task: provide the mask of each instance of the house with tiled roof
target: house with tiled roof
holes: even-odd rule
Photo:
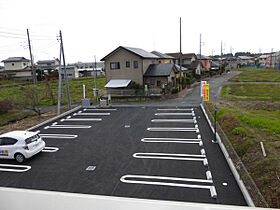
[[[174,57],[168,55],[157,51],[153,51],[150,53],[152,53],[159,57],[157,60],[157,63],[172,63],[174,58]]]
[[[182,66],[186,68],[189,68],[190,67],[192,62],[193,62],[197,59],[195,53],[185,53],[187,54],[182,54]],[[166,53],[166,55],[173,57],[173,62],[178,65],[180,65],[180,53],[178,52],[176,53]]]
[[[136,48],[120,46],[114,50],[100,60],[105,62],[105,70],[107,85],[108,88],[110,88],[109,84],[114,84],[113,81],[110,83],[111,80],[118,80],[120,87],[124,87],[124,85],[128,86],[127,81],[128,80],[132,81],[141,85],[144,85],[144,81],[143,76],[148,68],[150,64],[156,64],[159,56],[139,48]],[[121,83],[121,81],[122,80],[125,82]],[[113,88],[116,88],[115,84]]]
[[[30,65],[30,60],[27,59],[23,57],[8,57],[10,58],[0,61],[4,63],[4,71],[2,71],[0,77],[2,78],[20,80],[32,80],[32,71]]]

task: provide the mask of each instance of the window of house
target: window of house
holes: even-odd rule
[[[12,63],[12,66],[14,66],[14,63]]]
[[[120,69],[120,63],[118,62],[111,62],[110,65],[110,69],[112,70],[116,69]]]
[[[161,61],[158,61],[158,63],[161,63]]]
[[[129,68],[130,68],[130,61],[126,61],[126,67]]]
[[[138,61],[134,61],[134,68],[137,69],[138,67]]]
[[[150,82],[151,85],[155,85],[155,80],[153,79],[151,79]]]
[[[23,63],[24,66],[26,66],[26,63]]]
[[[161,86],[161,81],[159,80],[157,80],[157,86]]]

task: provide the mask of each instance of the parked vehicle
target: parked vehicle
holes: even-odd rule
[[[13,131],[0,135],[0,158],[3,159],[15,159],[18,163],[22,163],[27,159],[42,151],[45,147],[45,143],[39,135],[39,132],[23,131]]]

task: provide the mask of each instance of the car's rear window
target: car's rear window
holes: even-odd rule
[[[30,137],[25,140],[26,144],[29,144],[33,142],[38,140],[40,137],[37,133],[36,135]]]

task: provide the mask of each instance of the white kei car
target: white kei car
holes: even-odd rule
[[[5,159],[15,159],[17,162],[22,163],[27,159],[42,151],[45,147],[45,143],[39,135],[39,132],[23,131],[13,131],[0,135],[0,158]]]

